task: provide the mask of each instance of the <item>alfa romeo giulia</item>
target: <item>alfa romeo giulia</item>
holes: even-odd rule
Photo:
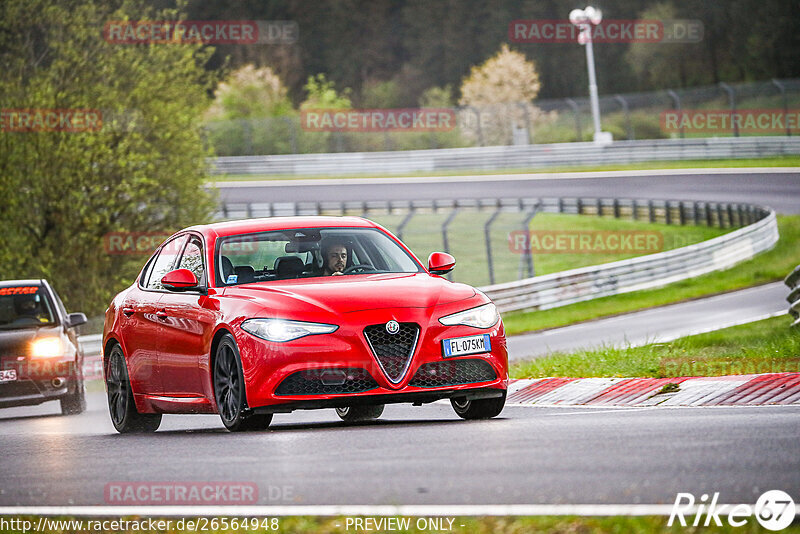
[[[508,361],[504,327],[495,305],[481,292],[468,285],[452,282],[442,277],[456,266],[453,256],[435,251],[428,259],[427,269],[400,240],[380,225],[359,217],[319,217],[253,219],[190,227],[171,236],[152,254],[133,284],[115,297],[106,312],[103,339],[104,373],[111,419],[118,432],[146,432],[158,429],[163,414],[217,413],[229,431],[266,429],[275,413],[304,409],[333,408],[345,422],[379,418],[386,403],[409,403],[418,405],[448,398],[457,414],[464,419],[492,418],[503,410],[508,382]]]

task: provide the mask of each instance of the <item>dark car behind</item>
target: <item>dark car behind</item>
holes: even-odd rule
[[[45,280],[16,280],[0,282],[0,408],[16,406],[35,405],[52,400],[59,400],[63,414],[76,414],[84,411],[86,404],[82,369],[83,353],[78,342],[76,327],[86,322],[86,316],[81,313],[68,314],[57,294]]]

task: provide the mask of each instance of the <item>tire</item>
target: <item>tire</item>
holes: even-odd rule
[[[83,378],[76,373],[75,380],[76,384],[74,392],[69,393],[60,399],[60,404],[62,415],[75,415],[83,413],[86,409],[86,392]]]
[[[495,417],[501,413],[504,407],[507,393],[504,390],[502,397],[483,399],[469,400],[461,398],[451,398],[451,404],[457,415],[466,420],[477,419],[487,419]]]
[[[384,405],[361,406],[354,406],[339,408],[340,407],[335,408],[337,414],[344,422],[353,422],[368,421],[378,419],[382,414],[384,410]]]
[[[225,427],[231,432],[265,430],[272,421],[272,414],[257,414],[249,413],[246,403],[244,383],[239,352],[234,339],[231,335],[227,334],[221,339],[216,351],[213,376],[215,401],[219,415]]]
[[[146,433],[155,432],[161,424],[162,414],[140,414],[136,408],[124,356],[120,345],[115,345],[112,349],[109,356],[108,370],[106,374],[106,386],[108,398],[110,416],[115,429],[120,433]]]

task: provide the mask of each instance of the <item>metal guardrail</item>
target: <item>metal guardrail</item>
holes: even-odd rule
[[[792,290],[786,300],[790,303],[789,313],[794,320],[792,326],[800,326],[800,264],[784,279],[785,284]]]
[[[83,367],[84,377],[87,380],[101,379],[103,375],[101,354],[102,352],[102,334],[94,335],[83,335],[79,337],[79,342],[84,352],[84,363]]]
[[[617,141],[607,146],[584,142],[517,146],[501,146],[424,150],[311,154],[220,157],[209,161],[213,174],[254,175],[338,175],[361,174],[400,174],[463,170],[531,169],[558,166],[572,166],[589,161],[592,165],[619,164],[653,161],[754,158],[758,157],[800,154],[800,137],[761,137],[641,140],[633,141]]]
[[[731,267],[773,247],[778,240],[778,227],[774,212],[770,211],[758,222],[716,238],[689,246],[621,261],[555,273],[481,288],[495,303],[501,311],[529,309],[547,309],[592,299],[658,287],[689,278]]]
[[[528,309],[547,309],[602,297],[658,287],[718,270],[729,268],[773,247],[779,238],[775,212],[757,207],[762,216],[757,222],[707,241],[668,251],[605,264],[534,277],[519,281],[493,285],[481,288],[498,306],[501,311]]]

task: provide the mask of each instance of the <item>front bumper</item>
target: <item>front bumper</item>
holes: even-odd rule
[[[52,400],[57,400],[66,395],[75,388],[70,382],[75,379],[66,380],[61,387],[55,387],[50,380],[38,380],[24,379],[11,382],[0,383],[0,408],[36,405]]]
[[[477,388],[473,387],[467,389],[439,389],[432,391],[422,391],[397,393],[374,394],[354,396],[349,395],[332,398],[300,400],[252,409],[252,413],[285,413],[300,409],[316,409],[366,405],[373,405],[399,403],[411,403],[415,405],[420,405],[454,397],[463,398],[471,400],[502,397],[506,390],[486,387]]]
[[[0,383],[0,408],[36,405],[53,400],[58,400],[76,389],[77,376],[73,359],[37,360],[27,360],[7,361],[3,364],[4,369],[15,369],[17,373],[17,380]]]
[[[268,412],[287,411],[300,408],[348,406],[358,404],[381,404],[401,402],[432,402],[439,399],[471,395],[473,391],[485,391],[494,396],[501,395],[508,385],[508,359],[505,335],[502,321],[490,329],[486,330],[463,326],[444,326],[425,309],[403,309],[399,310],[370,310],[348,314],[338,330],[331,334],[307,336],[287,343],[268,342],[237,329],[236,335],[245,379],[247,404],[252,410]],[[393,319],[402,323],[413,322],[420,326],[419,339],[409,366],[402,379],[395,383],[389,379],[380,366],[363,333],[365,326],[385,323]],[[309,394],[296,395],[277,390],[287,378],[296,373],[321,373],[331,370],[353,370],[362,369],[373,382],[359,391],[313,392]],[[463,360],[474,360],[492,371],[491,376],[484,374],[485,379],[456,383],[442,381],[435,383],[414,380],[420,370],[427,364],[450,366]],[[491,352],[448,358],[442,356],[442,339],[480,334],[490,334]],[[439,310],[439,316],[451,312]]]

